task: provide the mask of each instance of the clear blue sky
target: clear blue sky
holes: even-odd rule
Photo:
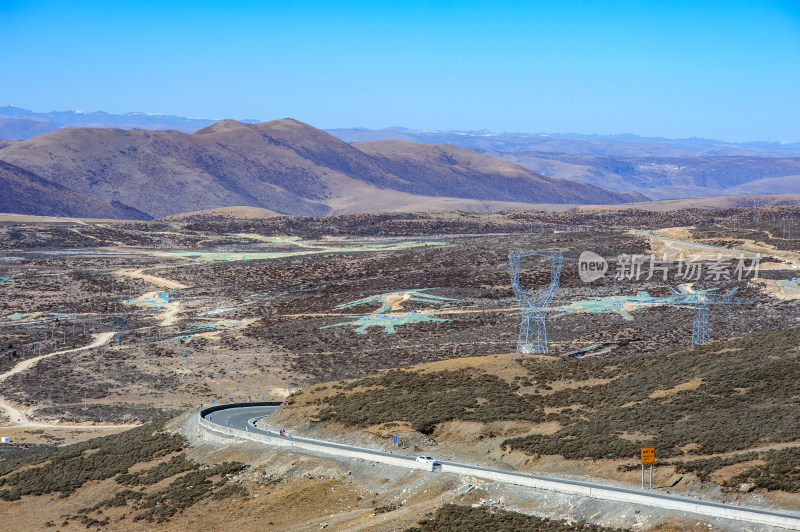
[[[336,1],[325,2],[81,1],[0,0],[0,105],[12,104],[37,111],[80,109],[118,113],[137,111],[205,118],[252,118],[267,120],[289,116],[323,128],[361,126],[374,128],[398,125],[419,129],[488,129],[493,131],[621,133],[671,137],[697,136],[729,140],[763,140],[800,141],[800,1],[705,2],[701,1],[494,2]]]

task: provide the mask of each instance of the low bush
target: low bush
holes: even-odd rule
[[[702,481],[707,481],[712,473],[724,467],[757,459],[759,454],[754,452],[750,452],[724,457],[716,457],[683,462],[678,462],[674,463],[677,473],[694,473]]]
[[[523,420],[540,422],[545,419],[543,410],[535,405],[536,398],[516,393],[518,388],[495,376],[476,371],[465,370],[432,372],[428,373],[393,370],[379,376],[356,380],[345,385],[344,390],[351,390],[357,387],[365,387],[370,389],[347,394],[339,393],[323,400],[329,405],[320,411],[317,417],[323,420],[335,420],[351,425],[364,427],[394,421],[409,421],[414,429],[426,434],[430,434],[438,423],[456,419],[468,421]]]
[[[725,484],[729,486],[736,486],[742,483],[753,483],[755,487],[770,490],[779,490],[796,493],[800,492],[800,446],[791,448],[767,451],[760,456],[766,463],[762,465],[756,465],[735,476]]]
[[[129,486],[144,485],[151,485],[177,474],[194,469],[198,468],[198,463],[192,460],[187,459],[183,453],[172,457],[169,461],[163,462],[149,469],[132,473],[127,473],[120,475],[115,479],[118,483]]]
[[[796,377],[800,372],[800,328],[716,342],[668,353],[629,358],[622,364],[618,360],[596,361],[598,368],[613,367],[619,376],[605,384],[564,389],[542,397],[542,405],[552,408],[578,407],[580,414],[559,419],[564,426],[554,434],[525,436],[506,440],[504,446],[532,454],[559,454],[567,458],[635,457],[641,446],[655,446],[659,457],[682,456],[687,445],[693,445],[692,454],[711,454],[741,451],[764,444],[792,441],[797,438],[796,427],[800,426],[800,382]],[[557,360],[543,363],[526,362],[527,367],[546,367],[537,374],[541,378],[577,374],[569,369],[574,362]],[[622,437],[628,434],[641,434],[641,438]],[[597,375],[608,375],[606,370],[597,370]],[[700,472],[713,465],[703,464]]]
[[[117,434],[93,439],[6,463],[0,469],[0,486],[6,486],[0,493],[0,499],[16,500],[25,495],[40,495],[57,492],[64,498],[89,480],[103,480],[126,472],[131,466],[182,450],[186,443],[185,437],[162,432],[164,422],[155,422]],[[17,471],[22,467],[31,465],[39,466]]]
[[[582,521],[569,523],[565,521],[553,520],[509,511],[499,510],[494,511],[484,507],[475,508],[466,506],[449,504],[438,510],[433,519],[427,519],[418,523],[417,527],[408,528],[405,532],[449,532],[453,531],[466,532],[483,532],[489,530],[496,532],[608,532],[622,529],[614,529],[588,523]]]
[[[535,455],[560,455],[569,459],[635,458],[643,446],[655,446],[658,458],[740,452],[736,457],[685,462],[680,466],[704,479],[717,469],[744,459],[742,452],[767,444],[795,441],[800,420],[800,349],[800,329],[791,329],[725,340],[663,353],[619,359],[572,359],[553,357],[518,357],[517,362],[528,371],[510,382],[478,369],[434,372],[395,370],[376,376],[332,385],[333,395],[321,399],[318,418],[362,427],[407,420],[414,429],[429,435],[439,423],[452,420],[487,422],[501,420],[556,421],[562,425],[554,434],[532,434],[504,440],[503,447]],[[768,481],[775,476],[766,469],[751,472],[765,485],[792,488],[794,480],[783,483]],[[534,387],[534,393],[520,393]]]
[[[240,485],[236,484],[229,484],[215,491],[211,497],[215,500],[219,500],[231,497],[245,497],[249,496],[249,491],[244,487]]]
[[[246,468],[245,464],[237,462],[226,462],[215,466],[193,471],[179,477],[165,488],[144,498],[138,505],[139,509],[144,509],[134,517],[135,521],[143,520],[160,523],[168,520],[179,511],[189,507],[206,498],[216,494],[218,499],[237,495],[245,497],[248,493],[246,488],[238,485],[225,489],[228,480],[226,476],[234,474]],[[214,477],[223,477],[215,482],[210,479]]]

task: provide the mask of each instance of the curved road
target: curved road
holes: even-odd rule
[[[276,410],[279,406],[257,406],[241,407],[237,406],[216,411],[205,416],[205,418],[215,424],[248,432],[252,432],[280,438],[279,432],[257,428],[253,423],[255,420],[266,417]],[[288,433],[284,437],[293,441],[313,443],[321,446],[346,450],[357,450],[380,456],[384,456],[408,460],[410,462],[415,462],[415,457],[411,457],[402,455],[330,442],[320,440],[297,437]]]
[[[614,491],[623,494],[634,494],[652,499],[651,506],[659,507],[659,501],[676,501],[711,508],[734,509],[751,515],[755,518],[759,516],[771,516],[792,520],[791,529],[800,530],[800,514],[741,507],[653,492],[579,481],[533,475],[452,462],[442,461],[443,466],[455,466],[479,472],[483,471],[552,482],[567,485]],[[214,424],[246,432],[254,432],[276,437],[281,437],[277,432],[256,428],[253,424],[254,420],[268,416],[279,406],[261,406],[219,405],[219,410],[209,413],[205,410],[201,411],[200,415]],[[341,444],[287,435],[286,437],[298,442],[306,442],[321,446],[361,452],[379,456],[385,456],[415,462],[415,457],[401,455]]]
[[[250,406],[248,407],[236,407],[219,410],[206,415],[205,418],[214,423],[221,426],[229,426],[241,430],[248,430],[259,433],[273,435],[276,433],[259,429],[248,422],[253,419],[266,417],[276,410],[279,406]]]
[[[754,257],[757,256],[764,256],[764,254],[720,246],[698,242],[676,239],[662,236],[654,234],[654,230],[645,230],[639,232],[639,234],[664,241],[682,244],[687,246],[696,247],[729,252],[732,253],[734,252],[742,255],[746,255]]]

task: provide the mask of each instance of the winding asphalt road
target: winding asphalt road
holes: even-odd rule
[[[258,433],[280,438],[279,432],[257,428],[252,421],[268,416],[276,410],[279,406],[252,406],[250,407],[235,407],[217,411],[205,416],[205,418],[215,424],[249,432]],[[285,438],[300,442],[306,442],[327,447],[348,450],[357,450],[380,456],[387,456],[395,458],[406,459],[410,462],[414,462],[416,458],[401,455],[319,440],[297,437],[287,433]]]
[[[777,512],[753,508],[748,508],[659,493],[586,482],[540,476],[452,462],[442,461],[442,465],[451,465],[476,471],[493,472],[520,477],[542,480],[567,485],[608,490],[615,492],[645,496],[653,500],[651,506],[659,507],[661,501],[676,501],[690,503],[701,507],[731,509],[746,512],[754,516],[770,516],[786,518],[796,522],[792,529],[800,530],[800,514],[794,513]],[[247,432],[254,432],[276,437],[281,437],[277,432],[257,428],[252,424],[255,420],[268,416],[278,408],[278,406],[230,406],[220,405],[220,410],[206,414],[205,419],[217,425]],[[306,442],[321,446],[361,452],[381,456],[404,459],[414,463],[415,457],[401,455],[341,444],[287,435],[286,437],[298,442]]]

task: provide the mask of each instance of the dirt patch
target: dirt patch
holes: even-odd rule
[[[752,460],[740,463],[728,465],[715,470],[708,477],[711,481],[721,484],[742,473],[756,466],[762,466],[767,463],[763,460]]]
[[[703,379],[699,377],[677,385],[667,390],[657,390],[648,396],[652,399],[656,399],[663,398],[681,391],[697,389],[703,383]]]
[[[125,276],[135,279],[141,279],[151,284],[165,288],[172,289],[182,289],[189,288],[185,285],[176,281],[144,273],[143,270],[118,270],[114,273],[118,275]]]

